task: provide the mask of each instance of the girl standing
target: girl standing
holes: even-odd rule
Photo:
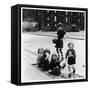
[[[74,45],[71,41],[69,44],[68,42],[68,48],[69,48],[66,53],[66,57],[69,71],[69,77],[71,77],[74,73],[75,75],[76,68],[75,70],[76,58],[76,53],[74,49]],[[72,70],[73,70],[73,71],[72,72]]]

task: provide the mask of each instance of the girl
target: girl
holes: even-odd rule
[[[49,70],[49,62],[50,54],[50,50],[46,49],[45,49],[43,53],[43,55],[41,59],[41,66],[42,70],[47,71]]]
[[[57,55],[56,54],[52,54],[51,59],[50,65],[50,69],[53,70],[54,67],[59,66],[60,66],[60,60],[59,60]]]
[[[51,59],[50,66],[51,72],[50,73],[54,75],[60,75],[61,73],[61,69],[65,67],[65,65],[61,66],[60,63],[63,61],[59,59],[61,58],[57,58],[59,57],[55,54],[52,54]]]
[[[38,48],[37,59],[38,68],[39,67],[41,67],[41,60],[43,55],[44,49],[42,48]]]
[[[53,43],[57,44],[55,45],[57,53],[58,53],[58,55],[59,57],[61,53],[61,57],[63,61],[63,54],[62,50],[63,46],[63,39],[65,34],[66,34],[63,28],[63,24],[61,23],[59,23],[57,29],[57,39],[53,39]]]
[[[76,53],[74,49],[74,45],[71,41],[69,44],[68,42],[68,48],[70,49],[67,50],[66,57],[69,71],[69,77],[71,77],[74,73],[75,75],[76,68],[75,70],[76,58]],[[73,71],[72,72],[72,70],[73,70]]]

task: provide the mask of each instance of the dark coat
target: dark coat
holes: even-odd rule
[[[57,34],[58,40],[57,38],[56,46],[54,47],[59,48],[63,48],[63,40],[62,39],[64,38],[65,32],[64,30],[59,30],[58,29]]]
[[[68,58],[68,63],[69,65],[76,64],[76,53],[74,49],[68,49],[65,57],[66,59],[68,55],[69,57]],[[70,52],[72,53],[72,56],[69,56],[69,51]]]
[[[43,70],[48,71],[49,69],[49,60],[44,58],[46,57],[44,55],[41,59],[40,65]]]
[[[57,34],[59,40],[64,38],[65,33],[66,34],[64,30],[62,29],[63,30],[59,30],[58,29]]]
[[[51,71],[52,70],[57,66],[61,67],[60,66],[60,61],[58,60],[51,59],[50,66]]]

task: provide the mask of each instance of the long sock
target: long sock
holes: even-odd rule
[[[63,53],[61,48],[60,47],[60,51],[62,59],[63,59]]]
[[[74,67],[72,67],[73,69],[73,73],[74,75],[76,71]]]
[[[58,48],[56,48],[57,53],[59,54]]]

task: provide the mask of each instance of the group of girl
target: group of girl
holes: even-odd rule
[[[68,67],[68,71],[69,71],[68,77],[70,77],[75,74],[76,69],[75,71],[76,58],[76,54],[74,49],[74,45],[71,41],[69,44],[68,42],[68,49],[65,56],[65,60],[61,58],[59,58],[61,57],[57,55],[59,54],[52,54],[51,56],[51,53],[49,49],[47,49],[39,48],[38,51],[37,63],[39,68],[40,68],[44,71],[48,71],[50,74],[57,75],[62,75],[62,71],[61,73],[62,69],[63,69],[67,66]],[[65,61],[64,62],[64,63],[61,62]]]
[[[75,74],[76,70],[75,68],[76,60],[76,53],[74,47],[74,43],[70,42],[68,44],[68,50],[67,50],[64,58],[62,50],[63,46],[63,40],[64,36],[66,33],[63,29],[63,25],[61,24],[59,24],[57,30],[57,38],[53,39],[53,42],[55,45],[56,50],[57,54],[53,54],[51,55],[51,53],[49,49],[45,49],[41,48],[38,49],[38,58],[37,56],[38,68],[39,66],[42,70],[47,71],[52,74],[55,75],[62,75],[61,70],[62,72],[62,68],[63,69],[67,66],[68,67],[68,71],[69,71],[68,77],[70,77]],[[50,56],[51,56],[51,60],[50,61]],[[61,62],[66,61],[63,63]]]

